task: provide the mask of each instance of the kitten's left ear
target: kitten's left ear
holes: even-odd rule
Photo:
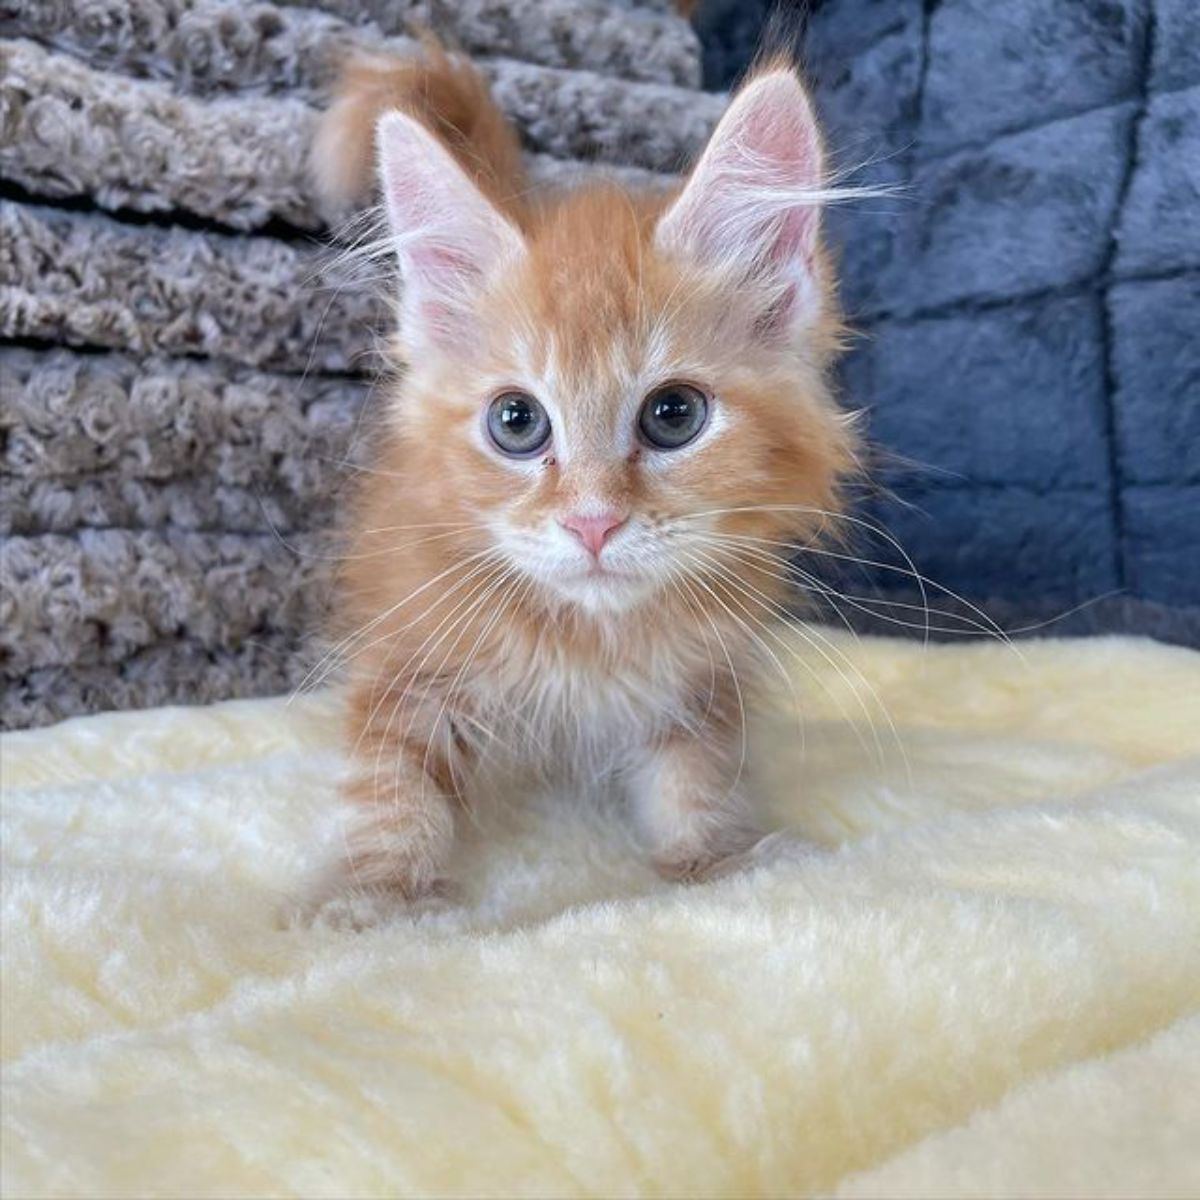
[[[814,111],[800,82],[791,68],[780,67],[759,75],[738,93],[723,116],[683,190],[659,222],[655,236],[659,249],[730,277],[731,281],[758,281],[772,297],[767,323],[770,330],[784,334],[818,313],[823,285],[819,256],[820,203],[825,186],[823,154]]]
[[[479,290],[499,268],[522,257],[525,241],[516,226],[489,201],[438,137],[408,113],[393,110],[378,120],[376,137],[380,176],[391,238],[403,274],[401,333],[409,348],[439,348],[453,352],[479,335],[476,305]]]

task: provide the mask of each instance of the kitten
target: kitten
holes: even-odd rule
[[[842,337],[820,235],[820,202],[832,197],[812,107],[791,64],[777,60],[758,69],[740,89],[684,185],[670,193],[635,194],[605,181],[554,194],[531,191],[516,138],[471,66],[429,46],[421,59],[372,59],[353,64],[318,133],[313,167],[330,204],[368,199],[374,164],[400,278],[394,355],[404,372],[388,384],[374,458],[355,501],[342,573],[339,654],[349,666],[353,821],[342,883],[417,898],[441,885],[452,847],[457,807],[512,767],[585,784],[601,776],[622,781],[654,865],[667,878],[696,879],[758,838],[742,787],[744,705],[781,610],[789,541],[814,538],[839,505],[839,483],[855,469],[856,434],[831,399],[826,374]]]

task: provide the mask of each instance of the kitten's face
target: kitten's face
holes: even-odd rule
[[[808,101],[790,69],[757,78],[735,99],[685,186],[676,198],[634,200],[618,189],[584,189],[521,219],[521,227],[490,204],[424,129],[399,113],[383,118],[379,130],[385,198],[405,278],[400,336],[410,367],[397,413],[407,451],[404,469],[440,519],[465,523],[534,589],[594,612],[620,612],[674,590],[693,608],[704,603],[705,577],[768,544],[727,539],[777,539],[815,529],[835,502],[838,477],[851,466],[854,441],[821,382],[836,341],[818,235],[822,176],[820,145]]]
[[[728,294],[655,250],[652,212],[636,212],[616,193],[589,193],[565,201],[531,235],[524,260],[480,300],[479,342],[455,355],[438,355],[410,377],[404,422],[425,483],[435,487],[457,520],[476,522],[482,538],[534,585],[561,601],[595,612],[621,612],[673,590],[700,600],[714,559],[729,564],[727,536],[775,538],[815,528],[835,502],[836,480],[850,460],[850,434],[826,397],[821,380],[830,334],[816,322],[801,353],[764,338],[753,305],[730,306]],[[441,427],[432,439],[424,425],[435,410]]]

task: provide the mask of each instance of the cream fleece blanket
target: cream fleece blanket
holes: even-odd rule
[[[332,700],[242,702],[86,718],[4,739],[3,1150],[5,1196],[1198,1196],[1200,1171],[1200,655],[1133,640],[930,648],[879,640],[836,640],[819,651],[799,646],[793,688],[783,690],[750,747],[777,824],[791,829],[739,874],[689,889],[660,884],[631,850],[619,816],[604,798],[529,797],[465,836],[459,903],[391,916],[366,933],[278,926],[277,913],[310,868],[318,835],[331,838]]]

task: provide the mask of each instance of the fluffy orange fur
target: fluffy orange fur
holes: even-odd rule
[[[468,61],[451,57],[430,37],[420,58],[357,55],[345,64],[334,101],[317,128],[311,159],[315,181],[326,203],[334,210],[368,202],[375,187],[375,127],[381,114],[388,111],[408,112],[434,132],[488,198],[514,215],[523,207],[524,175],[519,138],[492,101],[485,81]]]
[[[781,609],[788,542],[817,536],[856,460],[853,427],[831,400],[825,377],[842,335],[815,221],[822,186],[819,143],[806,97],[789,64],[770,63],[746,84],[688,183],[673,195],[635,195],[608,182],[534,195],[523,172],[517,140],[469,65],[430,47],[419,61],[377,59],[351,65],[316,141],[315,172],[332,204],[367,198],[378,158],[406,289],[395,348],[401,369],[389,386],[375,455],[355,498],[345,552],[335,653],[349,672],[353,819],[346,861],[329,887],[382,887],[411,898],[437,888],[447,873],[458,808],[483,801],[500,771],[623,781],[652,860],[666,876],[692,879],[755,840],[754,819],[742,790],[743,709]],[[649,445],[636,433],[643,396],[666,383],[686,384],[708,399],[708,422],[694,442],[673,452]],[[536,398],[551,415],[552,439],[531,459],[509,459],[488,441],[484,415],[494,398],[512,390]],[[568,526],[578,513],[620,522],[598,554],[581,545]],[[759,220],[758,241],[744,242],[741,220]]]

